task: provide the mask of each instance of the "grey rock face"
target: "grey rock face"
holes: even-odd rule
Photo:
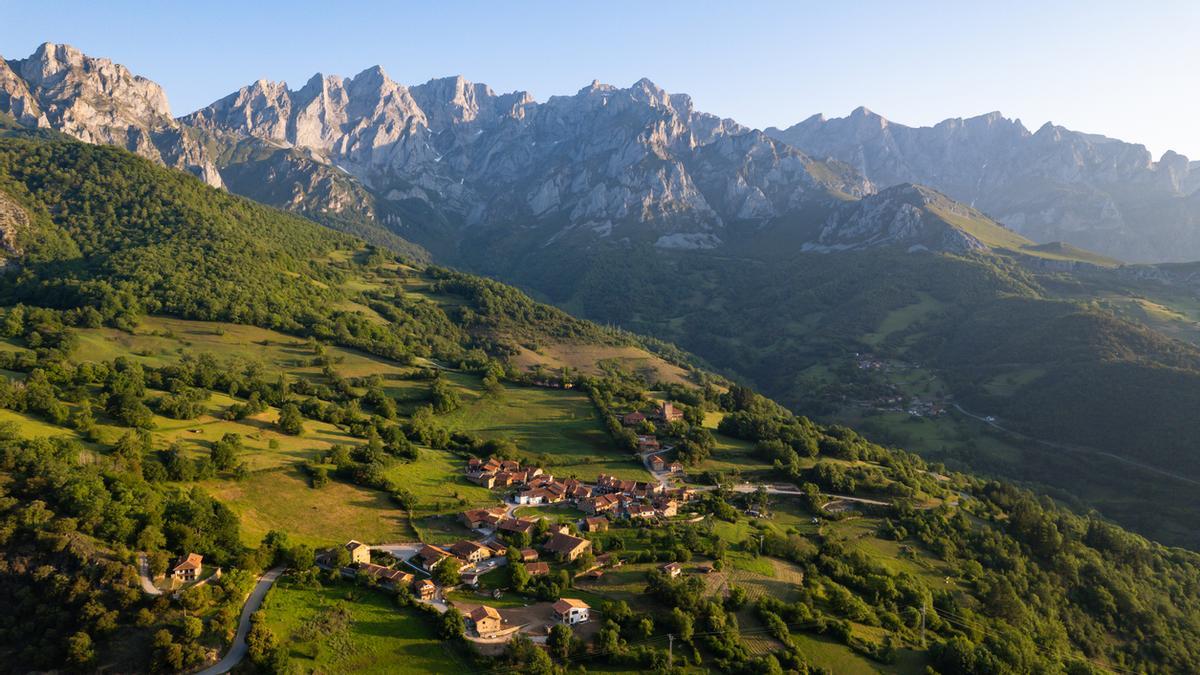
[[[394,82],[377,66],[350,78],[317,75],[297,91],[281,83],[259,81],[183,119],[186,124],[214,132],[230,133],[306,149],[351,173],[384,198],[397,203],[418,202],[462,227],[474,228],[516,223],[553,222],[562,226],[549,237],[586,231],[595,237],[634,237],[669,247],[710,247],[718,245],[731,222],[768,220],[839,193],[858,197],[871,191],[871,185],[849,170],[831,170],[803,153],[733,122],[695,111],[689,96],[669,94],[645,79],[624,90],[595,82],[572,96],[558,96],[539,104],[526,92],[500,94],[459,77],[439,79],[409,88]]]
[[[165,93],[156,83],[134,75],[126,68],[107,59],[88,57],[71,46],[45,43],[26,59],[0,62],[0,111],[9,113],[21,123],[33,127],[52,128],[89,143],[117,145],[164,165],[189,171],[214,186],[221,185],[220,175],[202,145],[171,117]]]
[[[959,228],[950,226],[943,218],[935,217],[936,210],[948,211],[955,216],[977,220],[985,220],[984,216],[929,189],[907,184],[892,187],[836,210],[830,215],[816,240],[805,244],[805,250],[822,252],[890,246],[902,246],[914,250],[934,250],[961,253],[988,248],[979,239]]]
[[[261,79],[183,118],[172,120],[163,88],[108,60],[88,57],[68,46],[46,44],[26,60],[0,62],[0,108],[28,126],[55,128],[87,142],[119,145],[168,166],[189,170],[211,183],[388,245],[398,234],[450,257],[489,250],[530,251],[552,245],[583,246],[604,242],[648,244],[661,249],[710,249],[751,240],[762,230],[799,227],[788,242],[823,249],[902,244],[962,251],[979,245],[927,212],[931,197],[914,188],[866,200],[876,188],[854,168],[887,164],[884,180],[911,170],[892,153],[885,162],[864,154],[823,161],[737,122],[696,111],[689,96],[668,93],[645,78],[624,89],[595,82],[573,94],[538,102],[525,91],[499,95],[486,86],[452,76],[409,87],[395,82],[378,66],[348,78],[318,74],[298,89]],[[860,137],[874,139],[887,124],[865,112],[854,117]],[[1172,158],[1172,181],[1184,186],[1192,174],[1187,158]],[[811,228],[829,215],[819,234]]]
[[[1200,180],[1197,163],[1170,151],[1155,163],[1145,147],[1047,124],[1034,132],[996,112],[967,119],[948,119],[932,127],[913,128],[892,122],[862,107],[843,119],[815,116],[784,130],[769,128],[766,133],[813,156],[838,158],[881,187],[913,182],[928,185],[983,211],[1027,237],[1040,242],[1062,240],[1128,260],[1183,260],[1200,258],[1200,211],[1190,211]]]
[[[30,229],[30,217],[23,207],[5,193],[0,192],[0,269],[8,269],[24,254],[18,241],[21,232]]]

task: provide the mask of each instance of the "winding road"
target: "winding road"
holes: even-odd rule
[[[985,417],[969,412],[955,402],[954,407],[964,415],[982,422],[994,428],[1022,439],[1055,449],[1087,453],[1105,457],[1145,471],[1193,485],[1200,486],[1200,481],[1171,471],[1146,464],[1112,453],[1084,446],[1073,445],[1053,442],[1033,437],[1013,430],[1000,425],[994,419],[990,420]]]
[[[193,675],[220,675],[227,673],[240,663],[248,651],[246,640],[250,627],[251,616],[259,609],[267,593],[285,569],[282,565],[268,571],[261,576],[244,604],[235,638],[229,650],[219,662]]]

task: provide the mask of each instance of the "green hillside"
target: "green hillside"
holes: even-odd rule
[[[271,591],[251,630],[245,672],[354,671],[378,667],[378,659],[409,659],[405,666],[453,671],[553,672],[575,666],[623,672],[663,669],[670,639],[676,666],[696,671],[895,672],[1186,672],[1200,669],[1200,556],[1152,542],[1008,484],[971,477],[873,443],[847,427],[816,424],[747,389],[696,368],[687,354],[663,343],[573,318],[499,283],[407,260],[305,220],[225,194],[121,151],[61,141],[0,138],[0,190],[23,209],[0,298],[0,602],[10,610],[0,624],[0,662],[5,670],[191,671],[211,661],[231,643],[243,599],[260,571],[279,564],[291,569]],[[481,588],[501,596],[446,589],[449,599],[531,612],[561,598],[583,599],[601,612],[547,654],[518,639],[496,657],[474,656],[455,623],[401,592],[316,567],[314,552],[347,542],[447,545],[473,535],[456,516],[466,508],[497,505],[504,493],[465,480],[466,460],[497,455],[591,483],[600,473],[650,480],[617,413],[653,408],[672,401],[683,418],[636,429],[661,439],[685,470],[665,481],[696,493],[676,513],[586,534],[594,550],[572,563],[543,552],[551,571],[534,580],[519,560],[483,575]],[[714,343],[749,360],[772,353],[767,333],[740,343],[734,320],[827,326],[830,354],[840,346],[833,338],[870,332],[879,346],[904,345],[962,292],[1035,298],[1038,283],[1014,266],[930,256],[919,261],[957,273],[957,280],[919,295],[894,282],[892,295],[843,275],[805,291],[747,276],[775,307],[747,316],[722,294],[710,294],[709,327],[725,331]],[[140,551],[154,574],[190,551],[224,575],[174,595],[148,596],[136,570]],[[551,521],[578,533],[579,510],[558,505],[529,510],[546,516],[531,534],[508,538],[513,548],[542,544]],[[1188,367],[1191,352],[1146,339],[1178,368]],[[690,303],[710,289],[684,275],[674,288]],[[595,553],[612,553],[622,564],[591,576]],[[1098,347],[1082,332],[1071,348],[1086,356]],[[826,303],[815,321],[791,311]],[[678,579],[660,571],[669,560],[683,565]],[[921,279],[915,264],[893,278]],[[704,319],[695,305],[681,329]],[[838,312],[848,296],[862,312]]]
[[[1154,467],[1200,480],[1197,427],[1187,424],[1200,370],[1196,314],[1188,295],[1151,282],[1135,282],[1082,252],[1072,260],[1092,263],[1079,272],[1061,271],[1004,251],[958,255],[877,250],[823,254],[769,253],[749,244],[744,252],[666,252],[642,248],[556,253],[554,265],[521,264],[505,272],[505,278],[526,287],[544,290],[548,299],[583,316],[677,343],[731,377],[748,381],[797,411],[833,421],[876,416],[884,397],[922,398],[909,382],[919,372],[943,383],[935,402],[955,415],[954,400],[973,413],[1003,418],[1005,427],[1035,440],[1016,442],[1011,457],[1043,451],[1040,441],[1081,446],[1150,466],[1152,470],[1133,469],[1137,497],[1105,489],[1113,467],[1106,462],[1080,461],[1078,471],[1032,470],[1027,460],[972,463],[971,440],[913,444],[911,448],[940,460],[1054,488],[1149,534],[1179,545],[1200,546],[1191,524],[1196,512],[1181,505],[1173,490],[1155,489],[1163,478]],[[892,359],[901,366],[884,371],[858,369],[855,354]],[[1038,247],[1044,256],[1076,255],[1059,247]],[[903,437],[889,431],[881,440]],[[1014,250],[1027,244],[1012,240]]]

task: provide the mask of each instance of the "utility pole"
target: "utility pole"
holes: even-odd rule
[[[921,610],[921,643],[922,649],[926,648],[925,630],[926,608],[922,603]]]
[[[669,644],[669,667],[673,669],[673,634],[668,634]]]

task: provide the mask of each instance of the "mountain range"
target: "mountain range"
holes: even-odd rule
[[[861,106],[845,118],[828,119],[818,114],[786,129],[767,128],[766,134],[815,156],[842,160],[879,187],[911,182],[925,184],[978,208],[1027,237],[1039,242],[1061,240],[1126,260],[1144,262],[1192,260],[1200,256],[1200,164],[1170,150],[1155,162],[1146,147],[1098,135],[1078,132],[1048,123],[1031,133],[1019,120],[1005,118],[998,112],[965,119],[948,119],[931,127],[911,127],[895,123]]]
[[[525,92],[501,94],[458,77],[406,87],[375,66],[349,78],[317,74],[300,89],[262,79],[186,116],[172,119],[162,88],[119,65],[63,45],[46,44],[25,60],[0,61],[0,110],[17,125],[118,146],[227,190],[300,215],[404,254],[504,280],[577,315],[677,343],[723,374],[750,383],[794,409],[830,421],[881,423],[855,406],[895,396],[957,404],[1000,416],[1007,429],[1038,441],[1074,445],[1200,479],[1199,432],[1186,423],[1200,390],[1200,324],[1195,317],[1196,266],[1124,264],[1117,260],[1199,259],[1200,169],[1174,153],[1154,162],[1142,147],[1047,125],[1035,133],[997,114],[913,130],[859,109],[846,120],[810,119],[789,129],[760,131],[697,110],[687,95],[667,93],[646,79],[622,89],[594,82],[573,95],[538,101]],[[887,423],[877,434],[950,463],[1049,485],[1164,541],[1200,546],[1192,523],[1200,501],[1167,497],[1150,476],[1130,501],[1128,485],[1112,485],[1113,465],[1088,460],[1078,472],[1062,465],[1080,455],[1039,453],[1040,443],[1005,437],[1006,460],[980,450],[977,427],[911,435],[913,427]],[[903,364],[884,380],[847,385],[863,376],[849,365],[863,353]]]
[[[859,206],[858,199],[876,194],[875,186],[840,160],[820,160],[736,122],[696,111],[687,95],[669,94],[645,78],[625,90],[595,82],[574,94],[538,102],[525,92],[500,95],[458,76],[409,87],[393,82],[379,66],[349,78],[318,74],[298,90],[262,79],[192,114],[172,120],[161,88],[109,60],[89,57],[69,46],[46,44],[25,60],[7,62],[0,109],[27,125],[53,128],[85,141],[117,144],[165,165],[188,170],[210,183],[339,226],[351,221],[381,240],[399,235],[452,262],[468,259],[480,250],[479,241],[518,238],[523,245],[647,242],[661,249],[714,249],[743,238],[768,224],[786,223],[817,249],[859,247],[883,243],[920,244],[937,239],[912,212],[926,199],[908,199],[908,208],[877,207],[891,198],[884,194]],[[951,236],[952,247],[972,245]]]
[[[417,243],[450,262],[479,250],[477,238],[507,239],[518,229],[522,243],[646,241],[665,249],[714,249],[751,237],[765,227],[789,229],[789,242],[817,250],[929,242],[908,211],[882,210],[901,220],[851,216],[845,204],[905,183],[932,187],[1038,244],[1061,241],[1126,261],[1182,261],[1200,258],[1200,164],[1170,151],[1154,162],[1145,147],[1047,124],[1034,132],[996,113],[919,128],[899,125],[861,107],[840,120],[817,115],[786,129],[760,131],[696,110],[689,96],[667,93],[645,78],[624,89],[594,82],[573,95],[538,101],[525,91],[498,95],[485,85],[450,76],[410,87],[393,81],[378,65],[349,78],[317,73],[300,89],[262,79],[190,114],[173,119],[162,87],[107,59],[91,57],[70,46],[46,43],[27,58],[0,62],[0,109],[27,126],[53,128],[85,141],[118,145],[167,166],[186,170],[208,182],[421,256],[397,237]],[[965,244],[951,236],[951,249]]]

